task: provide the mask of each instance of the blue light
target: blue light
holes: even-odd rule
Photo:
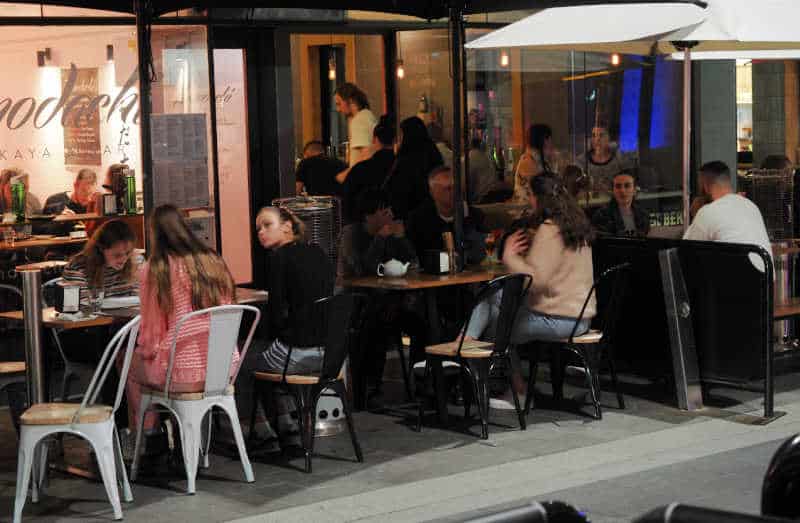
[[[660,56],[656,62],[654,76],[650,133],[650,148],[654,149],[673,145],[676,137],[675,121],[679,112],[674,109],[679,106],[681,93],[678,83],[679,75],[674,74],[675,64],[666,62]]]
[[[642,69],[631,69],[624,72],[623,83],[623,94],[621,107],[619,145],[620,152],[629,152],[638,150],[639,115],[640,111],[641,90],[642,80]]]

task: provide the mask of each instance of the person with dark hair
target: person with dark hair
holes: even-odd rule
[[[299,164],[296,171],[296,194],[305,193],[312,196],[319,195],[340,195],[341,188],[336,179],[337,174],[348,167],[336,158],[329,158],[325,153],[325,148],[321,141],[315,141],[307,142],[304,148],[303,159]]]
[[[413,246],[405,234],[403,222],[394,220],[386,195],[379,188],[371,187],[363,190],[358,199],[359,214],[363,217],[362,221],[346,226],[343,231],[340,247],[338,272],[340,277],[351,277],[375,275],[380,264],[393,259],[406,263],[417,264],[417,257]],[[425,344],[425,325],[420,316],[413,311],[413,297],[404,293],[373,291],[370,295],[371,302],[368,308],[360,339],[362,372],[369,386],[367,407],[374,408],[379,405],[382,393],[382,379],[386,357],[386,350],[400,339],[400,330],[411,336],[411,361],[417,361],[423,357]]]
[[[481,203],[492,191],[500,191],[504,188],[502,183],[498,178],[495,166],[489,159],[483,148],[482,141],[477,137],[473,137],[468,154],[469,162],[469,171],[467,174],[469,201],[474,204]]]
[[[703,193],[708,195],[711,201],[699,209],[693,221],[686,231],[683,238],[689,240],[715,241],[756,245],[763,247],[770,256],[772,256],[771,244],[761,212],[753,202],[733,191],[729,167],[722,161],[712,161],[701,166],[698,177]],[[756,268],[762,272],[766,269],[761,258],[751,254],[750,260]]]
[[[763,159],[760,166],[761,169],[777,170],[781,170],[788,169],[794,167],[791,161],[786,155],[769,155]]]
[[[587,172],[592,182],[594,192],[612,192],[613,178],[625,168],[623,161],[618,149],[611,147],[609,128],[603,125],[597,125],[592,129],[591,142],[591,149],[585,154],[585,161]]]
[[[524,344],[535,340],[552,341],[568,338],[575,325],[587,296],[593,284],[592,244],[594,232],[585,214],[556,177],[542,174],[523,183],[531,183],[529,201],[532,212],[527,230],[518,230],[507,239],[503,248],[502,260],[509,272],[529,274],[533,279],[526,299],[520,306],[511,336],[511,344]],[[466,330],[466,339],[493,338],[502,297],[499,293],[476,305]],[[519,361],[515,361],[511,371],[513,387],[524,404],[525,382],[520,373]],[[593,297],[586,307],[582,321],[574,335],[580,335],[588,331],[591,319],[596,314],[596,305]],[[502,398],[490,400],[492,408],[515,409],[510,391]]]
[[[396,259],[402,262],[416,263],[416,255],[413,245],[406,236],[405,227],[402,221],[395,220],[385,194],[378,187],[370,187],[361,192],[358,199],[358,214],[362,217],[362,221],[348,225],[343,229],[340,247],[339,266],[338,272],[340,277],[375,275],[379,264],[392,259]]]
[[[423,121],[415,116],[403,120],[400,125],[400,143],[396,159],[391,171],[383,186],[391,196],[391,205],[395,216],[402,219],[406,219],[410,212],[429,199],[427,183],[428,174],[436,167],[443,165],[443,159],[435,144],[430,138]]]
[[[608,205],[598,210],[592,218],[592,222],[599,233],[615,236],[634,236],[645,237],[649,233],[650,227],[649,213],[635,201],[636,187],[635,171],[628,169],[613,177],[613,196]]]
[[[46,199],[42,213],[46,214],[82,214],[94,211],[94,197],[96,190],[97,175],[92,169],[84,168],[77,173],[73,186],[73,191],[54,194]]]
[[[527,145],[526,150],[520,157],[514,177],[514,200],[520,203],[528,203],[529,184],[525,183],[535,176],[545,173],[554,174],[559,172],[559,160],[558,153],[552,141],[552,129],[547,124],[532,124],[527,131]]]
[[[370,145],[372,141],[373,131],[377,123],[376,117],[370,110],[366,94],[354,84],[348,82],[336,87],[334,98],[336,110],[347,119],[348,127],[348,141],[349,145],[348,158],[348,165],[350,169],[359,162],[370,157]],[[338,183],[344,183],[349,173],[349,169],[344,169],[337,176]]]
[[[395,130],[391,118],[387,115],[383,115],[374,129],[372,145],[374,152],[370,158],[354,165],[342,187],[343,213],[346,223],[355,223],[360,222],[362,217],[359,213],[357,202],[360,194],[369,187],[380,187],[386,178],[395,160],[395,156],[393,148],[395,139]]]

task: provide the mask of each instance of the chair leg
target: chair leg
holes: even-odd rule
[[[133,497],[132,492],[126,471],[123,459],[121,446],[117,429],[114,426],[114,445],[115,463],[118,481],[122,488],[122,497],[124,502],[129,503],[133,501]]]
[[[606,352],[613,388],[614,386],[614,391],[617,397],[618,404],[620,409],[624,410],[625,408],[624,397],[622,393],[619,388],[615,364],[613,360],[613,355],[608,349]]]
[[[316,402],[311,402],[312,392],[312,387],[308,386],[293,386],[295,399],[299,410],[299,414],[298,419],[300,423],[301,434],[305,457],[305,473],[312,473],[312,459],[314,443],[316,416]]]
[[[551,361],[550,365],[551,371],[551,379],[553,395],[553,399],[556,405],[562,404],[563,398],[564,368],[562,364],[562,348],[560,344],[550,344],[551,352]]]
[[[199,466],[205,469],[210,468],[209,456],[211,441],[213,418],[213,408],[206,413],[203,419],[201,426],[201,442],[200,449],[201,461]],[[238,416],[237,418],[237,424],[238,422]]]
[[[442,425],[446,425],[448,421],[447,393],[446,382],[442,362],[442,358],[438,357],[429,357],[427,361],[432,368],[433,382],[436,402],[439,420]]]
[[[37,446],[33,468],[32,499],[32,503],[38,503],[40,493],[44,491],[44,488],[48,481],[48,464],[49,444],[50,442],[48,438],[42,438]]]
[[[417,398],[418,408],[418,412],[416,428],[416,432],[421,432],[422,428],[424,414],[425,400],[425,394],[424,393]],[[422,383],[423,389],[426,385],[428,381],[430,374],[430,360],[426,357]]]
[[[489,366],[490,363],[488,359],[470,359],[466,360],[471,370],[475,385],[476,397],[479,413],[481,420],[481,439],[488,440],[489,392],[488,388]]]
[[[251,482],[255,481],[253,470],[246,448],[243,435],[239,421],[238,412],[232,396],[225,399],[222,406],[230,421],[234,436],[236,442],[246,481]]]
[[[413,392],[411,387],[410,374],[409,369],[406,364],[406,361],[403,348],[402,339],[401,337],[398,341],[397,349],[401,367],[407,399],[409,401],[413,401]]]
[[[199,463],[200,447],[202,443],[202,427],[205,414],[198,409],[194,409],[192,405],[188,405],[184,408],[178,407],[179,403],[176,407],[176,418],[181,438],[183,456],[187,480],[187,494],[195,494],[196,490],[196,480]]]
[[[589,357],[585,351],[579,349],[577,353],[581,356],[582,363],[586,372],[586,379],[593,405],[595,409],[595,419],[600,420],[602,419],[602,412],[598,394],[599,386],[599,381],[596,375],[596,368],[592,365],[591,365]]]
[[[86,431],[87,438],[94,450],[104,485],[110,502],[112,506],[115,520],[121,520],[123,517],[117,482],[117,473],[115,463],[113,436],[113,425],[107,427],[103,426],[94,427]],[[110,423],[113,424],[113,419]]]
[[[474,397],[474,388],[472,385],[472,380],[467,370],[462,367],[461,374],[461,380],[464,408],[464,418],[467,420],[471,418],[471,408]]]
[[[34,455],[37,445],[37,441],[31,441],[31,436],[26,437],[26,430],[23,426],[19,444],[17,470],[16,493],[13,519],[14,523],[20,523],[23,510],[27,497],[28,491],[34,460]]]
[[[361,447],[357,438],[351,411],[346,395],[346,391],[343,383],[339,381],[336,381],[329,384],[329,388],[334,391],[342,402],[343,410],[347,424],[355,454],[358,462],[362,464],[364,460]]]
[[[532,353],[533,351],[529,355],[529,375],[527,387],[527,391],[525,405],[524,407],[526,416],[534,407],[534,400],[536,377],[538,369],[537,355]]]

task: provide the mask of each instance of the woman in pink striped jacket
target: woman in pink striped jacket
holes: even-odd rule
[[[141,310],[142,318],[137,348],[133,358],[128,384],[130,426],[134,428],[139,403],[141,386],[164,390],[171,343],[176,331],[178,320],[192,311],[235,302],[235,282],[224,261],[193,234],[178,209],[170,204],[155,208],[150,218],[151,245],[149,258],[139,271]],[[198,392],[204,389],[206,373],[209,329],[209,317],[200,317],[184,322],[177,342],[170,389],[173,392]],[[149,414],[144,427],[151,430],[156,419]],[[236,352],[232,364],[232,372],[238,367],[239,356]]]

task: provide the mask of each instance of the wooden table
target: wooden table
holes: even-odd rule
[[[31,237],[33,238],[17,241],[16,240],[12,246],[5,242],[0,242],[0,251],[15,251],[24,250],[30,248],[46,248],[85,244],[89,238],[52,237],[54,238],[38,239]]]
[[[402,277],[385,277],[373,276],[344,278],[339,282],[344,288],[404,291],[422,290],[425,298],[427,322],[429,329],[431,343],[437,343],[442,341],[442,335],[438,311],[436,290],[445,287],[487,282],[497,277],[508,273],[507,269],[500,264],[470,266],[458,273],[437,275],[424,273],[417,271],[410,271]],[[354,378],[356,391],[354,397],[357,407],[362,408],[366,389],[364,377],[359,375]],[[439,415],[442,423],[447,423],[446,395],[441,390],[437,390],[437,400],[439,404]],[[443,385],[443,376],[438,376],[437,383]],[[440,369],[434,367],[434,372],[441,374]],[[364,367],[359,363],[359,369]]]
[[[21,265],[16,266],[15,269],[17,272],[29,270],[39,270],[44,271],[49,270],[62,269],[68,265],[68,261],[58,260],[47,261],[37,262]]]
[[[800,316],[800,297],[792,297],[780,303],[775,303],[774,307],[773,318],[775,320],[781,320],[796,316]]]

